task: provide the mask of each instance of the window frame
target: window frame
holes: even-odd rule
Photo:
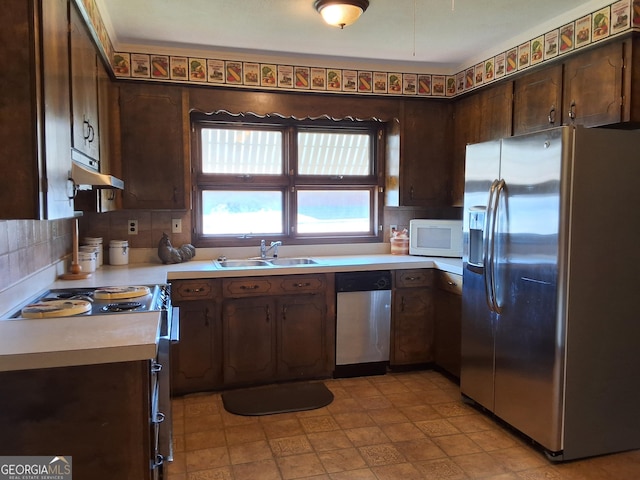
[[[383,241],[382,221],[384,196],[385,148],[384,123],[377,121],[363,121],[351,119],[333,120],[328,118],[299,120],[294,118],[239,116],[223,113],[210,115],[193,112],[191,118],[192,150],[191,154],[192,190],[192,243],[198,247],[255,246],[259,240],[278,241],[291,245],[317,244],[374,243]],[[202,173],[202,160],[201,129],[217,127],[243,129],[262,128],[280,130],[283,134],[283,175],[242,175]],[[203,235],[202,192],[209,189],[222,190],[277,190],[283,192],[283,230],[282,234]],[[296,214],[297,210],[296,197],[297,188],[316,190],[336,187],[342,184],[346,190],[367,188],[370,192],[371,230],[367,233],[346,234],[338,232],[322,234],[301,234],[297,232]],[[297,171],[297,131],[336,132],[366,132],[370,137],[370,150],[372,157],[372,171],[370,175],[341,177],[328,175],[299,175]]]

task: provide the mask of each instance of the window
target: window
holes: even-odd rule
[[[380,223],[383,173],[381,146],[383,127],[377,122],[279,119],[277,123],[272,119],[238,120],[228,116],[202,116],[195,114],[192,120],[194,135],[193,161],[195,176],[194,240],[198,246],[253,245],[256,237],[284,241],[291,244],[332,242],[381,241]]]

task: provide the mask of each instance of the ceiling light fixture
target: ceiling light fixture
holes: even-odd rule
[[[343,28],[354,23],[369,6],[369,0],[316,0],[313,7],[319,12],[327,24]]]

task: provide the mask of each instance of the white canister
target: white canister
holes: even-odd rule
[[[92,253],[95,257],[95,265],[96,269],[99,268],[100,264],[100,257],[101,247],[100,247],[96,245],[83,245],[79,246],[79,252],[90,253]]]
[[[109,244],[109,260],[111,265],[124,265],[128,264],[129,260],[129,252],[128,241],[112,240]]]
[[[78,251],[78,263],[81,268],[81,272],[86,273],[91,273],[95,272],[96,268],[96,256],[95,252],[86,252]]]
[[[103,266],[103,237],[83,237],[83,246],[92,246],[96,247],[97,255],[98,253],[96,267]]]

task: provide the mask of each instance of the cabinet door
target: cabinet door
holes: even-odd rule
[[[224,350],[223,357],[223,380],[225,385],[241,383],[266,383],[274,380],[276,376],[275,346],[277,314],[275,298],[267,297],[228,299],[224,300],[222,317]]]
[[[619,43],[610,43],[595,49],[586,51],[569,59],[565,62],[565,71],[563,101],[563,116],[565,125],[572,123],[585,126],[597,126],[620,122],[622,118],[622,94],[624,63],[623,54],[623,45]]]
[[[324,300],[324,295],[294,295],[279,297],[278,308],[277,365],[278,377],[282,379],[310,378],[315,376],[326,375],[330,374],[326,345],[326,304]]]
[[[135,209],[182,209],[187,208],[185,197],[186,192],[184,167],[185,163],[183,125],[182,88],[169,86],[122,84],[120,88],[119,108],[120,112],[122,172],[125,185],[123,196],[123,207]]]
[[[426,363],[433,361],[434,327],[434,306],[432,289],[427,287],[420,288],[399,288],[394,291],[393,300],[392,336],[393,340],[390,364],[397,365]]]
[[[220,331],[219,312],[216,301],[211,300],[199,300],[174,303],[180,308],[180,340],[172,352],[172,389],[174,393],[183,394],[210,390],[221,385]]]
[[[97,54],[86,28],[75,7],[71,6],[70,41],[71,62],[72,122],[72,147],[87,156],[82,161],[97,168],[99,159],[98,89],[97,80]]]
[[[464,181],[466,146],[469,144],[478,142],[480,133],[481,110],[480,99],[477,94],[473,94],[456,101],[454,108],[454,139],[452,155],[453,161],[452,169],[453,181],[452,205],[463,205],[464,187]]]
[[[461,346],[462,276],[439,271],[438,280],[438,288],[436,292],[435,315],[435,352],[435,363],[456,377],[460,377]]]
[[[401,206],[451,206],[451,182],[452,170],[449,162],[452,132],[452,120],[451,107],[448,103],[417,101],[405,101],[403,105],[400,151],[400,186]]]
[[[0,76],[0,171],[5,172],[0,179],[0,219],[53,219],[73,216],[73,204],[68,198],[73,192],[68,178],[71,167],[69,152],[71,147],[70,116],[67,2],[63,0],[53,0],[42,3],[41,25],[37,21],[32,3],[21,0],[3,1],[0,19],[0,61],[3,65]],[[34,33],[41,29],[41,42],[35,42]]]
[[[512,136],[513,100],[513,82],[505,82],[479,91],[480,99],[480,110],[481,118],[479,136],[479,141],[486,141]]]
[[[513,133],[516,135],[543,130],[562,123],[562,64],[557,64],[549,67],[533,71],[515,80],[514,87]]]

